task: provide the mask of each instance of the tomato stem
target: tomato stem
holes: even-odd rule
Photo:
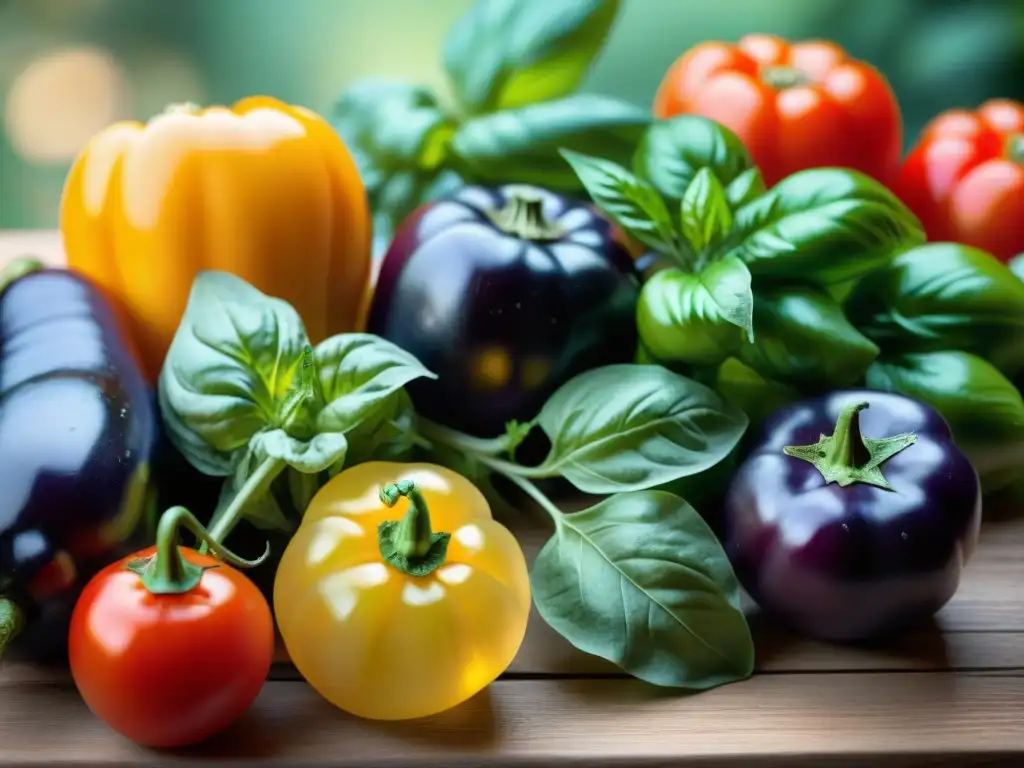
[[[549,220],[544,213],[542,195],[528,187],[522,187],[511,193],[505,206],[491,214],[491,221],[505,233],[521,239],[539,242],[557,240],[565,234],[565,229],[560,225]]]
[[[21,632],[25,624],[24,614],[19,605],[11,599],[6,597],[0,597],[0,658],[2,658],[8,646]]]
[[[769,66],[761,70],[761,79],[771,87],[781,90],[811,84],[812,80],[807,74],[800,70],[789,66]]]
[[[262,556],[254,561],[242,559],[215,541],[192,514],[183,506],[169,508],[161,517],[156,534],[156,553],[151,556],[130,561],[125,567],[140,575],[143,584],[152,594],[183,594],[196,587],[205,571],[219,566],[199,566],[185,559],[179,541],[179,531],[183,526],[203,542],[221,559],[239,568],[255,567],[266,559],[270,551],[269,542]]]
[[[17,280],[26,275],[45,269],[46,265],[42,261],[37,258],[29,256],[24,256],[10,261],[0,274],[0,294],[4,291]]]
[[[396,569],[413,576],[426,576],[444,563],[451,533],[432,531],[429,508],[415,482],[409,479],[382,486],[379,495],[381,502],[390,508],[395,506],[401,497],[409,498],[409,507],[403,519],[383,522],[378,527],[378,539],[380,551],[384,559]]]

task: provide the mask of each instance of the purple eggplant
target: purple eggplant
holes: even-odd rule
[[[978,475],[963,452],[954,444],[947,422],[928,405],[899,395],[869,391],[844,391],[782,407],[764,424],[762,436],[734,476],[724,503],[723,543],[741,583],[761,608],[807,636],[836,641],[865,641],[885,636],[926,620],[948,602],[958,588],[962,570],[975,549],[981,518],[981,490]]]
[[[382,262],[368,319],[368,331],[403,347],[439,376],[437,380],[420,379],[407,387],[418,413],[453,428],[487,438],[503,433],[507,422],[532,420],[550,394],[568,379],[591,367],[632,361],[636,350],[635,311],[640,284],[629,251],[615,235],[615,229],[589,206],[537,188],[512,185],[492,190],[471,185],[444,199],[424,205],[403,222]]]
[[[44,268],[38,262],[23,259],[10,267],[0,294],[0,489],[0,651],[18,635],[16,646],[34,657],[54,657],[64,653],[70,611],[82,585],[100,568],[148,543],[145,523],[152,499],[152,457],[157,435],[157,419],[146,384],[110,304],[92,282],[69,270]]]

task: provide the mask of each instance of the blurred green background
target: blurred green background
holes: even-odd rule
[[[447,92],[440,64],[440,44],[449,26],[472,4],[470,0],[0,0],[0,228],[54,228],[62,185],[69,163],[85,141],[109,122],[127,117],[146,118],[170,101],[230,102],[247,95],[265,93],[324,112],[342,87],[363,76],[380,75],[415,80]],[[624,0],[622,14],[583,88],[649,105],[665,68],[690,45],[705,39],[734,40],[747,32],[771,32],[794,38],[823,37],[838,41],[854,55],[872,62],[888,76],[902,103],[908,145],[931,115],[953,106],[971,107],[995,95],[1024,99],[1024,0]]]

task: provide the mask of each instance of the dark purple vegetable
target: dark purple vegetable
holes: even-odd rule
[[[900,395],[865,391],[845,391],[783,407],[765,423],[763,436],[735,475],[725,501],[723,543],[743,586],[762,608],[808,636],[839,641],[861,641],[896,632],[933,615],[956,593],[963,568],[975,549],[981,517],[981,489],[976,471],[954,443],[947,422],[929,406]]]
[[[588,206],[533,187],[509,186],[494,190],[466,186],[449,198],[422,206],[402,224],[382,262],[369,315],[368,330],[403,347],[439,376],[438,380],[419,379],[407,387],[419,414],[477,436],[491,437],[503,433],[507,422],[532,420],[549,395],[571,377],[589,368],[632,360],[636,350],[635,309],[640,284],[630,255],[609,223]]]
[[[147,387],[109,304],[94,285],[78,274],[64,269],[44,269],[37,261],[23,260],[10,265],[0,296],[0,587],[0,654],[19,632],[17,647],[34,656],[48,657],[64,652],[70,611],[81,587],[99,568],[138,549],[145,541],[145,518],[151,499],[151,466],[157,423]]]

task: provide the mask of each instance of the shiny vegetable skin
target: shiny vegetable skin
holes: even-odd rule
[[[462,476],[437,465],[366,462],[345,470],[328,482],[313,499],[278,568],[274,593],[275,616],[289,656],[305,679],[333,705],[365,719],[398,720],[428,716],[456,706],[486,687],[508,668],[524,638],[532,600],[525,558],[513,534],[493,519],[483,494]]]
[[[903,120],[895,94],[882,74],[865,62],[854,59],[835,43],[819,40],[791,42],[773,35],[753,34],[742,37],[737,43],[707,42],[694,46],[672,64],[658,88],[653,111],[658,119],[691,113],[710,118],[732,130],[742,140],[769,186],[798,171],[815,167],[842,167],[860,171],[887,185],[894,181],[902,151]]]
[[[921,220],[931,241],[950,241],[972,246],[991,253],[1004,263],[1024,250],[1024,104],[1006,99],[985,101],[976,111],[954,109],[937,116],[925,127],[918,142],[904,161],[895,190],[906,204]]]
[[[104,297],[90,280],[64,269],[47,269],[31,259],[13,263],[7,277],[15,277],[0,294],[0,489],[0,646],[22,627],[16,646],[21,654],[58,658],[66,652],[66,627],[73,602],[83,584],[95,571],[144,544],[144,518],[151,492],[151,469],[157,430],[156,413],[127,338]]]
[[[962,570],[975,549],[981,517],[981,492],[977,473],[953,441],[945,420],[929,406],[899,395],[869,391],[844,391],[783,407],[765,423],[763,436],[735,475],[725,501],[723,543],[743,586],[763,609],[807,635],[827,640],[858,641],[884,636],[926,619],[940,609],[957,591]]]
[[[494,189],[467,186],[449,198],[422,206],[401,225],[382,263],[368,317],[368,331],[404,347],[440,378],[413,382],[408,388],[418,413],[455,429],[485,437],[499,435],[510,420],[527,421],[534,418],[549,395],[572,376],[595,366],[631,361],[636,351],[635,308],[640,285],[631,255],[608,222],[589,207],[537,188],[510,186]]]
[[[288,301],[299,312],[312,342],[361,327],[369,292],[371,269],[370,215],[365,190],[350,151],[325,120],[309,110],[256,95],[229,106],[174,105],[144,124],[132,121],[114,123],[95,136],[80,153],[66,178],[60,210],[60,228],[69,266],[93,279],[122,305],[141,350],[144,373],[154,383],[183,314],[195,275],[205,269],[232,272],[264,292]]]

